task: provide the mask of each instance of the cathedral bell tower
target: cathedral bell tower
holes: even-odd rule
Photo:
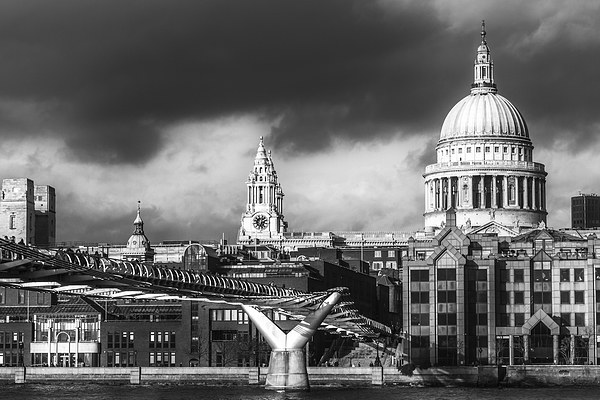
[[[283,200],[284,194],[277,178],[270,151],[266,151],[263,140],[261,136],[254,162],[253,169],[250,173],[246,182],[247,190],[247,200],[245,210],[241,219],[241,225],[238,237],[238,244],[275,243],[283,239],[283,234],[287,229],[287,224],[284,220],[283,211]]]

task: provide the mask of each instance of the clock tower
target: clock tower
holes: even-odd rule
[[[283,200],[284,194],[278,181],[276,172],[273,163],[270,150],[267,152],[264,146],[263,137],[260,138],[253,168],[249,175],[246,183],[247,189],[247,199],[245,211],[242,215],[238,240],[238,244],[277,243],[283,239],[283,235],[287,228],[287,224],[284,220],[283,209]]]

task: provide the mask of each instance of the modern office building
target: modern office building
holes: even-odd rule
[[[587,229],[600,227],[600,197],[596,194],[578,194],[580,195],[571,197],[571,214],[572,228],[579,229]]]

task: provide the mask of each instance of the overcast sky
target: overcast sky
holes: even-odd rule
[[[423,178],[424,166],[435,161],[434,150],[445,115],[469,91],[481,20],[485,19],[499,91],[524,114],[534,146],[534,160],[547,165],[549,225],[556,228],[570,226],[570,197],[580,191],[600,193],[600,24],[600,1],[485,1],[217,0],[211,1],[101,0],[5,0],[0,3],[0,165],[1,177],[26,177],[57,188],[57,239],[124,243],[132,232],[137,200],[141,201],[147,237],[154,243],[169,239],[219,239],[222,233],[234,242],[245,202],[245,181],[253,163],[259,136],[264,136],[285,193],[285,214],[291,230],[415,230],[423,227]]]

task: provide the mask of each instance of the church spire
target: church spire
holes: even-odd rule
[[[496,93],[497,90],[494,78],[494,66],[490,54],[490,50],[487,44],[486,38],[485,21],[482,19],[481,32],[481,42],[478,48],[474,68],[474,79],[471,90],[471,93]]]

